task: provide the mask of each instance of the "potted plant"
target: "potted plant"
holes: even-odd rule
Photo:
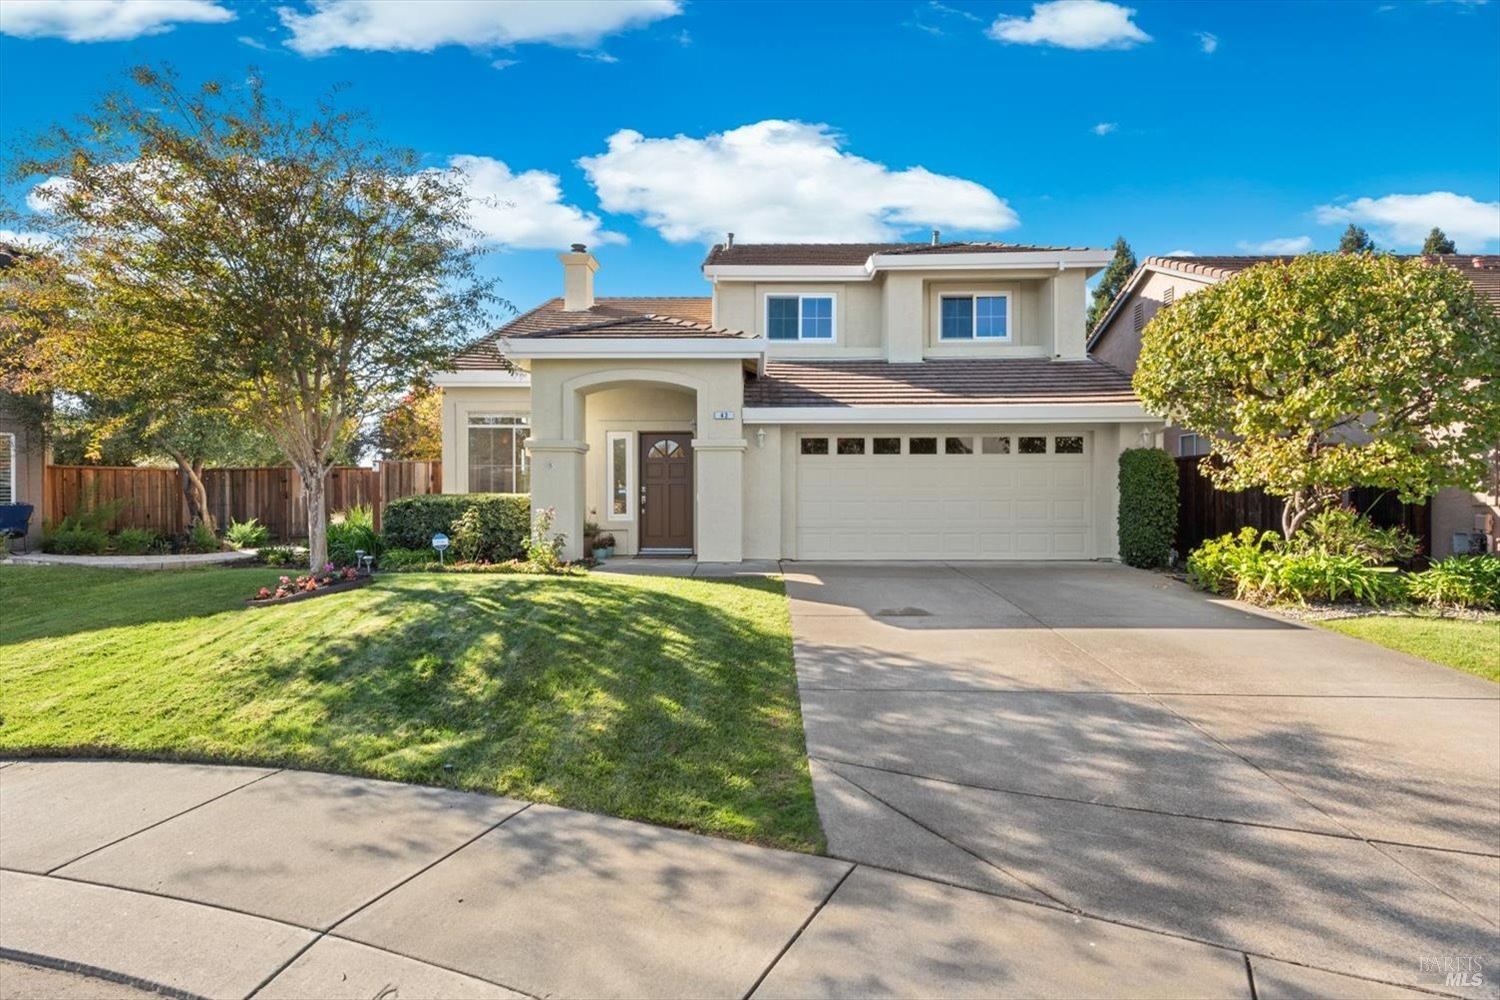
[[[583,532],[584,552],[591,552],[595,546],[594,539],[601,534],[601,528],[597,521],[591,520],[585,520]],[[596,516],[596,512],[591,509],[590,514]]]
[[[596,561],[601,561],[614,555],[615,540],[612,534],[605,532],[594,536],[591,545],[591,554]]]

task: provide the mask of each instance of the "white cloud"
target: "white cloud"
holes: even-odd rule
[[[0,4],[0,33],[23,38],[58,37],[74,42],[119,41],[170,31],[178,23],[223,23],[234,19],[234,12],[210,0],[3,0]]]
[[[1102,0],[1051,0],[1051,2],[1033,4],[1031,17],[1003,16],[996,19],[987,31],[991,38],[1009,43],[1051,45],[1077,50],[1124,48],[1151,41],[1151,37],[1133,23],[1134,9]]]
[[[1104,136],[1116,131],[1118,128],[1118,124],[1113,122],[1100,122],[1091,127],[1091,131],[1097,136]]]
[[[1311,237],[1305,236],[1275,238],[1259,242],[1240,241],[1237,246],[1242,252],[1257,254],[1293,255],[1304,253],[1311,249],[1313,241]]]
[[[49,237],[43,233],[5,229],[0,229],[0,245],[6,245],[24,249],[39,249],[49,245],[51,241]]]
[[[622,234],[602,230],[600,217],[564,202],[558,176],[539,169],[514,174],[504,162],[484,156],[460,155],[449,158],[449,164],[463,172],[470,201],[471,223],[489,243],[511,249],[562,249],[575,242],[596,245],[626,242]]]
[[[1377,242],[1383,241],[1401,247],[1415,247],[1421,244],[1432,227],[1437,226],[1464,249],[1471,251],[1500,241],[1500,201],[1484,202],[1451,192],[1439,191],[1422,194],[1393,194],[1378,198],[1363,197],[1340,205],[1321,205],[1315,210],[1316,221],[1326,224],[1353,223],[1374,229]]]
[[[618,64],[619,58],[606,52],[580,52],[578,57],[588,60],[608,64]]]
[[[66,178],[58,176],[52,176],[32,187],[26,195],[25,202],[28,208],[34,213],[49,213],[52,202],[63,193],[71,182]]]
[[[999,231],[1018,225],[1019,219],[1006,202],[981,185],[960,178],[935,174],[919,166],[897,171],[842,150],[840,137],[827,125],[771,119],[703,137],[650,138],[624,128],[609,137],[607,152],[579,160],[606,211],[637,215],[671,242],[711,241],[730,229],[747,241],[877,241],[894,239],[913,229],[933,225],[959,230]]]
[[[1193,257],[1198,255],[1194,251],[1186,249],[1178,249],[1170,251],[1163,255],[1169,257]]]
[[[237,37],[238,42],[252,48],[263,51],[269,48],[266,43],[252,36],[246,35],[242,35]]]
[[[503,70],[518,64],[519,60],[508,58],[496,58],[490,62],[490,66],[497,70]]]
[[[1213,54],[1217,49],[1219,45],[1219,38],[1213,33],[1200,31],[1195,33],[1200,43],[1201,51],[1205,54]]]
[[[427,0],[421,3],[400,3],[387,0],[314,0],[308,13],[284,6],[276,10],[282,22],[293,34],[287,45],[305,55],[320,55],[339,48],[386,51],[430,51],[446,44],[479,47],[537,43],[584,48],[595,46],[603,37],[676,15],[682,10],[679,0],[555,0],[539,3],[522,0]]]

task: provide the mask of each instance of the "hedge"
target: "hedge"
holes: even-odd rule
[[[474,510],[478,526],[478,538],[471,550],[475,558],[497,561],[521,557],[525,551],[530,525],[530,497],[525,494],[428,494],[408,497],[389,502],[382,511],[382,539],[388,548],[415,549],[430,548],[432,536],[440,532],[453,537],[456,522],[468,511]]]
[[[1153,568],[1166,565],[1170,561],[1172,544],[1176,532],[1178,513],[1178,484],[1176,463],[1165,451],[1155,448],[1132,448],[1122,451],[1119,461],[1119,493],[1118,525],[1120,559],[1126,564],[1143,568]]]

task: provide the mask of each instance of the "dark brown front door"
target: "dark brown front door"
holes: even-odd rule
[[[641,550],[691,552],[693,545],[693,482],[691,433],[643,433],[639,435],[641,453],[639,465],[641,482],[640,513]]]

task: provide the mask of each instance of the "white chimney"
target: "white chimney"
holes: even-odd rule
[[[940,230],[934,228],[931,233],[931,245],[936,246],[940,244]]]
[[[559,254],[558,258],[563,265],[564,273],[564,311],[582,311],[590,309],[594,304],[593,277],[599,266],[597,259],[589,252],[584,244],[576,243],[571,245],[570,252]]]

